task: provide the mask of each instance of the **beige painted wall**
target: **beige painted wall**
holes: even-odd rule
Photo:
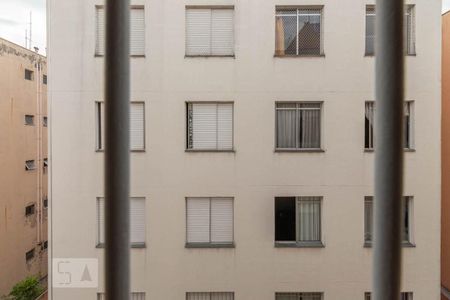
[[[47,86],[42,84],[42,74],[38,78],[37,63],[43,65],[42,73],[46,74],[46,58],[0,38],[0,105],[0,205],[0,296],[9,293],[12,286],[29,275],[37,275],[44,277],[47,273],[47,251],[42,251],[38,243],[47,240],[47,220],[43,217],[42,198],[47,195],[47,173],[42,173],[42,159],[47,157],[47,128],[42,126],[42,116],[47,115]],[[34,203],[36,207],[36,213],[30,217],[25,217],[25,207]],[[35,115],[35,126],[25,126],[24,118],[26,114]],[[36,160],[36,170],[30,171],[25,171],[25,160]],[[35,247],[35,258],[27,263],[24,254]],[[34,70],[34,81],[24,79],[25,69]],[[38,141],[38,128],[42,128],[42,143]],[[38,114],[38,96],[42,107],[42,115]],[[42,146],[38,156],[38,144]],[[42,197],[38,196],[40,186]],[[41,180],[37,179],[40,172]]]
[[[372,249],[363,247],[363,220],[364,196],[373,194],[373,153],[364,153],[364,101],[374,99],[374,57],[364,57],[365,5],[375,3],[350,0],[268,0],[264,1],[200,0],[167,0],[149,1],[139,0],[132,3],[146,5],[146,58],[131,58],[132,80],[131,100],[146,101],[146,153],[131,153],[131,195],[146,197],[147,249],[132,249],[132,290],[146,292],[148,299],[183,300],[187,291],[235,291],[236,300],[273,300],[275,291],[323,291],[326,299],[363,299],[364,292],[371,290],[371,269]],[[52,257],[98,257],[102,268],[103,249],[96,249],[95,197],[103,195],[102,153],[95,153],[95,101],[103,99],[103,61],[95,56],[95,5],[102,1],[64,1],[50,0],[48,4],[51,127],[52,161]],[[416,22],[417,56],[406,58],[407,70],[406,98],[416,102],[416,151],[406,153],[405,195],[414,195],[414,248],[404,248],[403,291],[413,291],[415,300],[439,299],[440,281],[440,24],[441,3],[437,0],[407,1],[416,5]],[[235,4],[236,58],[184,58],[185,5]],[[274,197],[285,195],[323,195],[323,249],[274,249]],[[324,4],[324,58],[274,58],[275,5],[302,5]],[[234,196],[235,249],[185,249],[185,200],[186,196]],[[234,131],[235,153],[185,153],[185,100],[229,100],[234,101]],[[274,153],[274,103],[278,100],[323,100],[323,153]],[[53,289],[53,299],[96,299],[94,289]],[[98,292],[104,289],[102,276]]]

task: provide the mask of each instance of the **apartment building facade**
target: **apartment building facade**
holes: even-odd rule
[[[450,55],[448,54],[450,50],[450,40],[449,36],[450,32],[450,15],[448,11],[442,17],[442,211],[441,215],[442,225],[441,235],[442,239],[441,246],[441,250],[442,268],[441,272],[442,280],[442,300],[450,299],[450,183],[450,118],[448,117],[450,112]]]
[[[370,299],[371,292],[373,171],[374,157],[374,18],[376,10],[374,1],[288,0],[268,1],[194,0],[132,1],[131,21],[131,229],[132,299],[240,300],[333,299]],[[52,238],[51,254],[53,258],[96,258],[102,271],[104,258],[103,135],[104,98],[103,94],[104,10],[102,1],[52,1],[48,2],[51,133],[51,209],[53,217],[50,233]],[[403,255],[402,299],[439,299],[440,295],[440,72],[440,0],[408,1],[405,12],[406,63],[405,142],[405,178],[403,226]],[[104,299],[104,277],[100,272],[98,289],[52,288],[52,299]]]
[[[46,84],[47,76],[47,67],[46,58],[32,51],[0,38],[0,67],[2,71],[0,77],[0,170],[0,208],[1,212],[0,223],[0,296],[8,294],[13,286],[27,276],[36,275],[43,279],[47,276],[47,233],[48,177],[47,154],[47,88]]]

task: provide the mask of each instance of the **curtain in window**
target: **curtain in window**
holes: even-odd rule
[[[277,148],[296,148],[296,109],[284,109],[282,110],[277,110],[277,127],[278,131],[277,136]]]
[[[299,148],[320,148],[320,109],[312,109],[317,107],[317,104],[302,104],[301,107],[306,109],[300,110],[300,133],[300,137]]]
[[[302,197],[298,199],[297,204],[298,224],[299,228],[298,233],[298,241],[320,241],[321,237],[320,230],[321,230],[320,225],[321,222],[320,217],[320,198],[314,197]]]
[[[276,45],[275,54],[278,55],[285,55],[285,47],[284,28],[284,24],[283,17],[278,17],[277,15],[276,20]]]
[[[278,10],[276,18],[276,55],[297,55],[297,10]]]

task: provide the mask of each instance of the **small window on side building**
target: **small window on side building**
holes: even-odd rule
[[[47,75],[43,75],[43,84],[46,85],[47,85]]]
[[[43,126],[46,127],[48,126],[48,119],[45,115],[43,118]]]
[[[35,254],[35,250],[34,248],[30,250],[31,251],[26,252],[25,259],[26,257],[26,262],[28,262],[32,260],[34,258]]]
[[[34,72],[32,71],[33,70],[25,69],[25,79],[28,80],[32,81],[33,80],[33,76]]]
[[[35,212],[35,204],[31,204],[31,205],[26,206],[25,211],[25,216],[30,216],[34,214]]]
[[[34,115],[25,115],[25,125],[32,126],[34,125]]]
[[[36,169],[35,160],[27,160],[25,163],[25,170],[28,171]]]

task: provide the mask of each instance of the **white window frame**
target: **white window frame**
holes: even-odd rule
[[[324,152],[323,147],[324,125],[324,117],[323,119],[324,111],[323,112],[324,106],[323,101],[276,101],[275,104],[275,151],[278,152]],[[304,110],[320,110],[320,118],[319,139],[319,147],[315,148],[309,148],[299,147],[299,142],[300,141],[296,140],[296,148],[286,148],[278,147],[278,110],[296,110],[296,116],[298,116],[299,111]],[[301,108],[301,104],[315,104],[319,106],[318,108]],[[288,104],[295,105],[297,106],[294,108],[279,108],[278,105]],[[296,126],[296,133],[297,133],[298,129]],[[298,139],[298,135],[296,134],[296,138]]]
[[[282,16],[293,16],[297,17],[296,48],[296,54],[277,54],[275,49],[275,56],[278,57],[290,56],[293,57],[310,57],[308,56],[316,57],[325,56],[324,51],[324,5],[306,5],[304,6],[276,6],[275,15],[275,25],[276,23],[276,18]],[[299,34],[300,33],[299,28],[299,17],[303,15],[299,12],[302,10],[320,10],[320,14],[313,14],[316,15],[320,15],[320,54],[299,54]],[[296,10],[296,14],[281,14],[280,11],[289,11],[291,10]],[[275,28],[275,42],[277,39],[277,33]],[[314,15],[312,14],[306,14],[309,15]]]
[[[97,197],[95,203],[96,209],[96,216],[95,220],[96,224],[96,248],[104,248],[105,244],[105,241],[102,241],[100,237],[103,236],[104,240],[106,233],[101,233],[100,216],[101,214],[99,202],[103,200],[103,207],[105,207],[105,203],[106,201],[104,197]],[[144,210],[143,214],[144,220],[143,219],[144,233],[144,241],[130,242],[131,248],[146,248],[147,230],[147,215],[146,211],[147,205],[147,199],[144,197],[130,197],[130,206],[132,206],[131,201],[135,200],[144,201]],[[103,210],[103,215],[105,218],[105,213]],[[103,228],[105,228],[105,224],[103,224]],[[130,232],[133,230],[130,228]],[[132,225],[130,222],[130,227]],[[105,221],[105,219],[102,220]]]
[[[234,152],[234,110],[235,110],[233,101],[190,101],[186,103],[186,152]],[[190,113],[193,113],[193,105],[204,105],[202,104],[216,105],[216,125],[219,121],[218,114],[218,107],[221,105],[231,105],[232,109],[231,122],[231,148],[219,148],[218,142],[220,137],[216,133],[216,146],[214,149],[196,148],[194,146],[194,137],[190,137],[194,129],[192,124],[190,123],[191,118]]]
[[[220,300],[218,299],[234,300],[235,298],[234,292],[186,292],[186,300],[194,300],[199,299],[206,300]]]
[[[106,114],[101,110],[104,110],[104,101],[95,101],[95,150],[98,152],[103,152],[105,149],[104,140],[101,134],[104,134],[104,130],[101,128],[105,126],[105,121],[100,118]],[[130,142],[130,152],[146,152],[146,106],[145,101],[130,101],[131,105],[135,104],[143,106],[143,148],[133,148]],[[131,114],[131,109],[129,113]],[[130,119],[131,122],[131,115]],[[131,127],[130,132],[131,134]]]
[[[364,247],[371,247],[373,242],[374,232],[374,224],[375,220],[374,211],[374,196],[366,196],[364,200],[364,230],[363,228],[364,234]],[[402,243],[403,247],[415,247],[414,234],[414,196],[403,196],[402,199],[403,201],[407,201],[408,211],[408,239],[404,240],[402,236]],[[372,230],[370,233],[371,239],[366,239],[366,231],[367,233],[366,223],[368,223],[366,219],[366,208],[367,202],[371,202],[372,216]],[[402,225],[403,223],[403,219],[404,215],[402,210]],[[402,227],[402,234],[403,236],[403,225]]]
[[[207,5],[187,5],[185,8],[185,57],[235,57],[235,51],[236,53],[235,44],[236,44],[235,39],[236,32],[235,31],[235,9],[234,5],[219,5],[215,6]],[[232,27],[233,33],[232,41],[233,47],[233,54],[217,54],[213,53],[212,45],[213,35],[212,31],[210,34],[210,52],[205,54],[188,54],[188,26],[187,22],[188,22],[187,15],[189,10],[210,10],[211,14],[212,14],[214,10],[231,10],[233,14],[233,29]],[[211,22],[210,27],[212,27],[212,17]]]
[[[404,102],[405,118],[406,116],[406,111],[410,112],[409,113],[409,123],[408,132],[405,125],[403,129],[404,141],[404,151],[415,151],[415,101],[411,100],[405,100]],[[366,128],[364,123],[364,150],[367,152],[371,152],[375,150],[376,141],[375,138],[375,124],[376,102],[372,100],[370,101],[365,101],[364,111],[365,123],[366,117],[366,111],[368,105],[372,105],[372,121],[373,119],[372,128],[373,126],[372,133],[369,129],[369,134],[373,135],[368,137],[369,141],[369,147],[367,147],[365,142],[366,138]],[[406,145],[406,135],[408,134],[407,141],[408,139],[408,145]],[[404,119],[404,123],[406,122]]]
[[[94,52],[96,57],[104,57],[106,49],[106,45],[103,45],[103,49],[99,45],[100,41],[98,36],[99,30],[103,30],[104,38],[106,43],[106,28],[100,29],[98,21],[99,15],[99,11],[102,10],[104,11],[103,15],[105,16],[105,20],[102,21],[105,28],[106,26],[106,22],[105,5],[95,5],[95,48]],[[131,50],[133,46],[132,44],[133,40],[131,35],[130,38],[130,57],[145,57],[146,49],[146,11],[144,5],[130,5],[130,10],[142,10],[144,18],[144,29],[142,40],[143,38],[143,52],[141,53],[133,54]],[[130,22],[133,22],[132,18],[132,14],[130,14]]]
[[[415,4],[406,4],[404,10],[404,38],[405,48],[404,46],[405,55],[410,56],[416,56],[416,41],[415,18]],[[375,56],[375,45],[373,51],[368,51],[367,44],[367,16],[369,16],[368,11],[373,9],[373,12],[370,12],[370,16],[376,16],[376,9],[375,5],[366,5],[365,12],[365,29],[366,27],[365,36],[365,56]],[[412,19],[411,20],[410,27],[408,27],[408,18]],[[409,35],[412,39],[407,39]],[[376,33],[374,33],[374,41]],[[408,41],[412,41],[409,44]]]
[[[317,300],[315,299],[323,300],[324,298],[324,293],[322,292],[276,292],[275,295],[275,300],[282,299],[281,297],[296,297],[296,300],[301,300],[305,299],[310,300],[310,299]]]
[[[291,241],[275,240],[275,246],[280,247],[320,247],[324,247],[323,240],[323,196],[275,196],[275,202],[279,198],[295,198],[295,241]],[[311,202],[318,202],[319,204],[319,239],[317,240],[300,240],[299,236],[300,234],[300,220],[299,216],[298,207],[299,203],[308,201]],[[276,220],[273,221],[276,222]]]
[[[234,197],[185,197],[185,204],[186,209],[185,211],[186,227],[186,231],[185,235],[186,237],[185,247],[188,248],[235,248],[234,235],[234,216],[235,212],[234,207],[235,204]],[[188,201],[190,200],[195,201],[195,199],[209,199],[209,242],[192,242],[188,240]],[[212,242],[212,229],[211,206],[211,202],[218,199],[227,199],[231,201],[232,205],[232,218],[231,241],[227,242]]]

